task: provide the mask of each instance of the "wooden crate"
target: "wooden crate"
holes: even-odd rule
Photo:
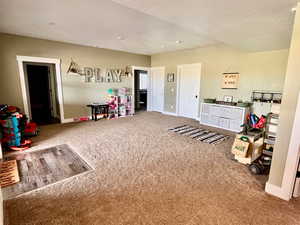
[[[241,139],[237,138],[235,138],[235,140],[232,146],[232,152],[235,156],[236,155],[243,157],[246,157],[247,155],[250,143],[248,142],[242,141]]]
[[[235,155],[235,159],[239,162],[245,164],[250,164],[261,156],[263,151],[264,142],[264,138],[263,137],[259,138],[259,139],[252,143],[250,143],[248,151],[246,157],[242,157],[237,155]]]
[[[258,132],[260,133],[256,133],[245,135],[241,133],[236,135],[236,139],[240,139],[242,137],[247,137],[249,141],[249,147],[246,155],[244,156],[240,156],[242,155],[235,154],[235,159],[239,162],[245,164],[250,164],[261,156],[262,154],[264,143],[264,133],[262,132]]]

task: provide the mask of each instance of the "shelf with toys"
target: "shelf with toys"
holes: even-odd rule
[[[131,90],[130,88],[122,87],[124,88],[112,89],[108,89],[109,99],[107,103],[109,107],[109,114],[108,118],[111,119],[121,117],[129,116],[133,115],[133,105]]]

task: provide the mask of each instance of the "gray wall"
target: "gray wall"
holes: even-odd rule
[[[58,58],[62,60],[61,70],[62,74],[62,81],[64,101],[65,118],[70,118],[89,115],[89,111],[85,105],[89,103],[103,101],[107,96],[107,89],[121,87],[131,87],[132,83],[131,78],[126,79],[121,83],[83,83],[83,77],[76,75],[70,75],[66,74],[71,58],[82,67],[117,68],[124,69],[127,65],[146,66],[150,66],[150,56],[134,54],[118,51],[88,47],[58,42],[44,40],[5,34],[0,34],[0,103],[5,103],[17,106],[23,108],[23,104],[20,85],[18,68],[16,59],[16,55],[32,56],[39,57]]]
[[[202,73],[201,82],[200,99],[207,98],[217,98],[222,100],[224,95],[229,95],[234,96],[235,101],[239,100],[250,101],[252,90],[271,90],[282,91],[283,89],[287,63],[288,54],[288,50],[284,49],[284,50],[252,53],[240,51],[224,45],[216,45],[206,47],[160,54],[151,56],[151,66],[166,66],[166,73],[177,73],[177,65],[183,64],[202,63]],[[165,111],[170,112],[176,112],[176,79],[174,83],[167,82],[165,77]],[[236,90],[227,90],[221,89],[222,73],[225,72],[240,72],[240,77],[239,88]]]

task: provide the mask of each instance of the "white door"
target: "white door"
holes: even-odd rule
[[[154,67],[152,68],[151,69],[151,78],[152,84],[151,99],[152,111],[164,112],[164,86],[165,68],[163,67]]]
[[[177,94],[177,114],[180,116],[197,119],[199,116],[199,97],[200,91],[201,69],[201,64],[190,64],[188,65],[181,65],[177,67],[178,72],[177,89],[178,93]]]

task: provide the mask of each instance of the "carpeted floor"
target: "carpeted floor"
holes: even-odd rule
[[[44,148],[62,144],[67,144],[87,161],[96,170],[83,176],[79,176],[11,200],[5,202],[6,216],[9,220],[9,225],[141,225],[214,225],[257,225],[293,225],[300,224],[300,204],[299,200],[287,202],[268,195],[263,190],[261,179],[251,175],[246,167],[231,160],[230,148],[233,140],[232,138],[216,146],[199,142],[167,131],[167,129],[185,123],[198,126],[198,122],[187,119],[163,115],[156,113],[143,112],[133,117],[123,118],[117,120],[77,123],[61,125],[53,125],[42,127],[40,136],[34,139],[36,145],[32,150]]]

